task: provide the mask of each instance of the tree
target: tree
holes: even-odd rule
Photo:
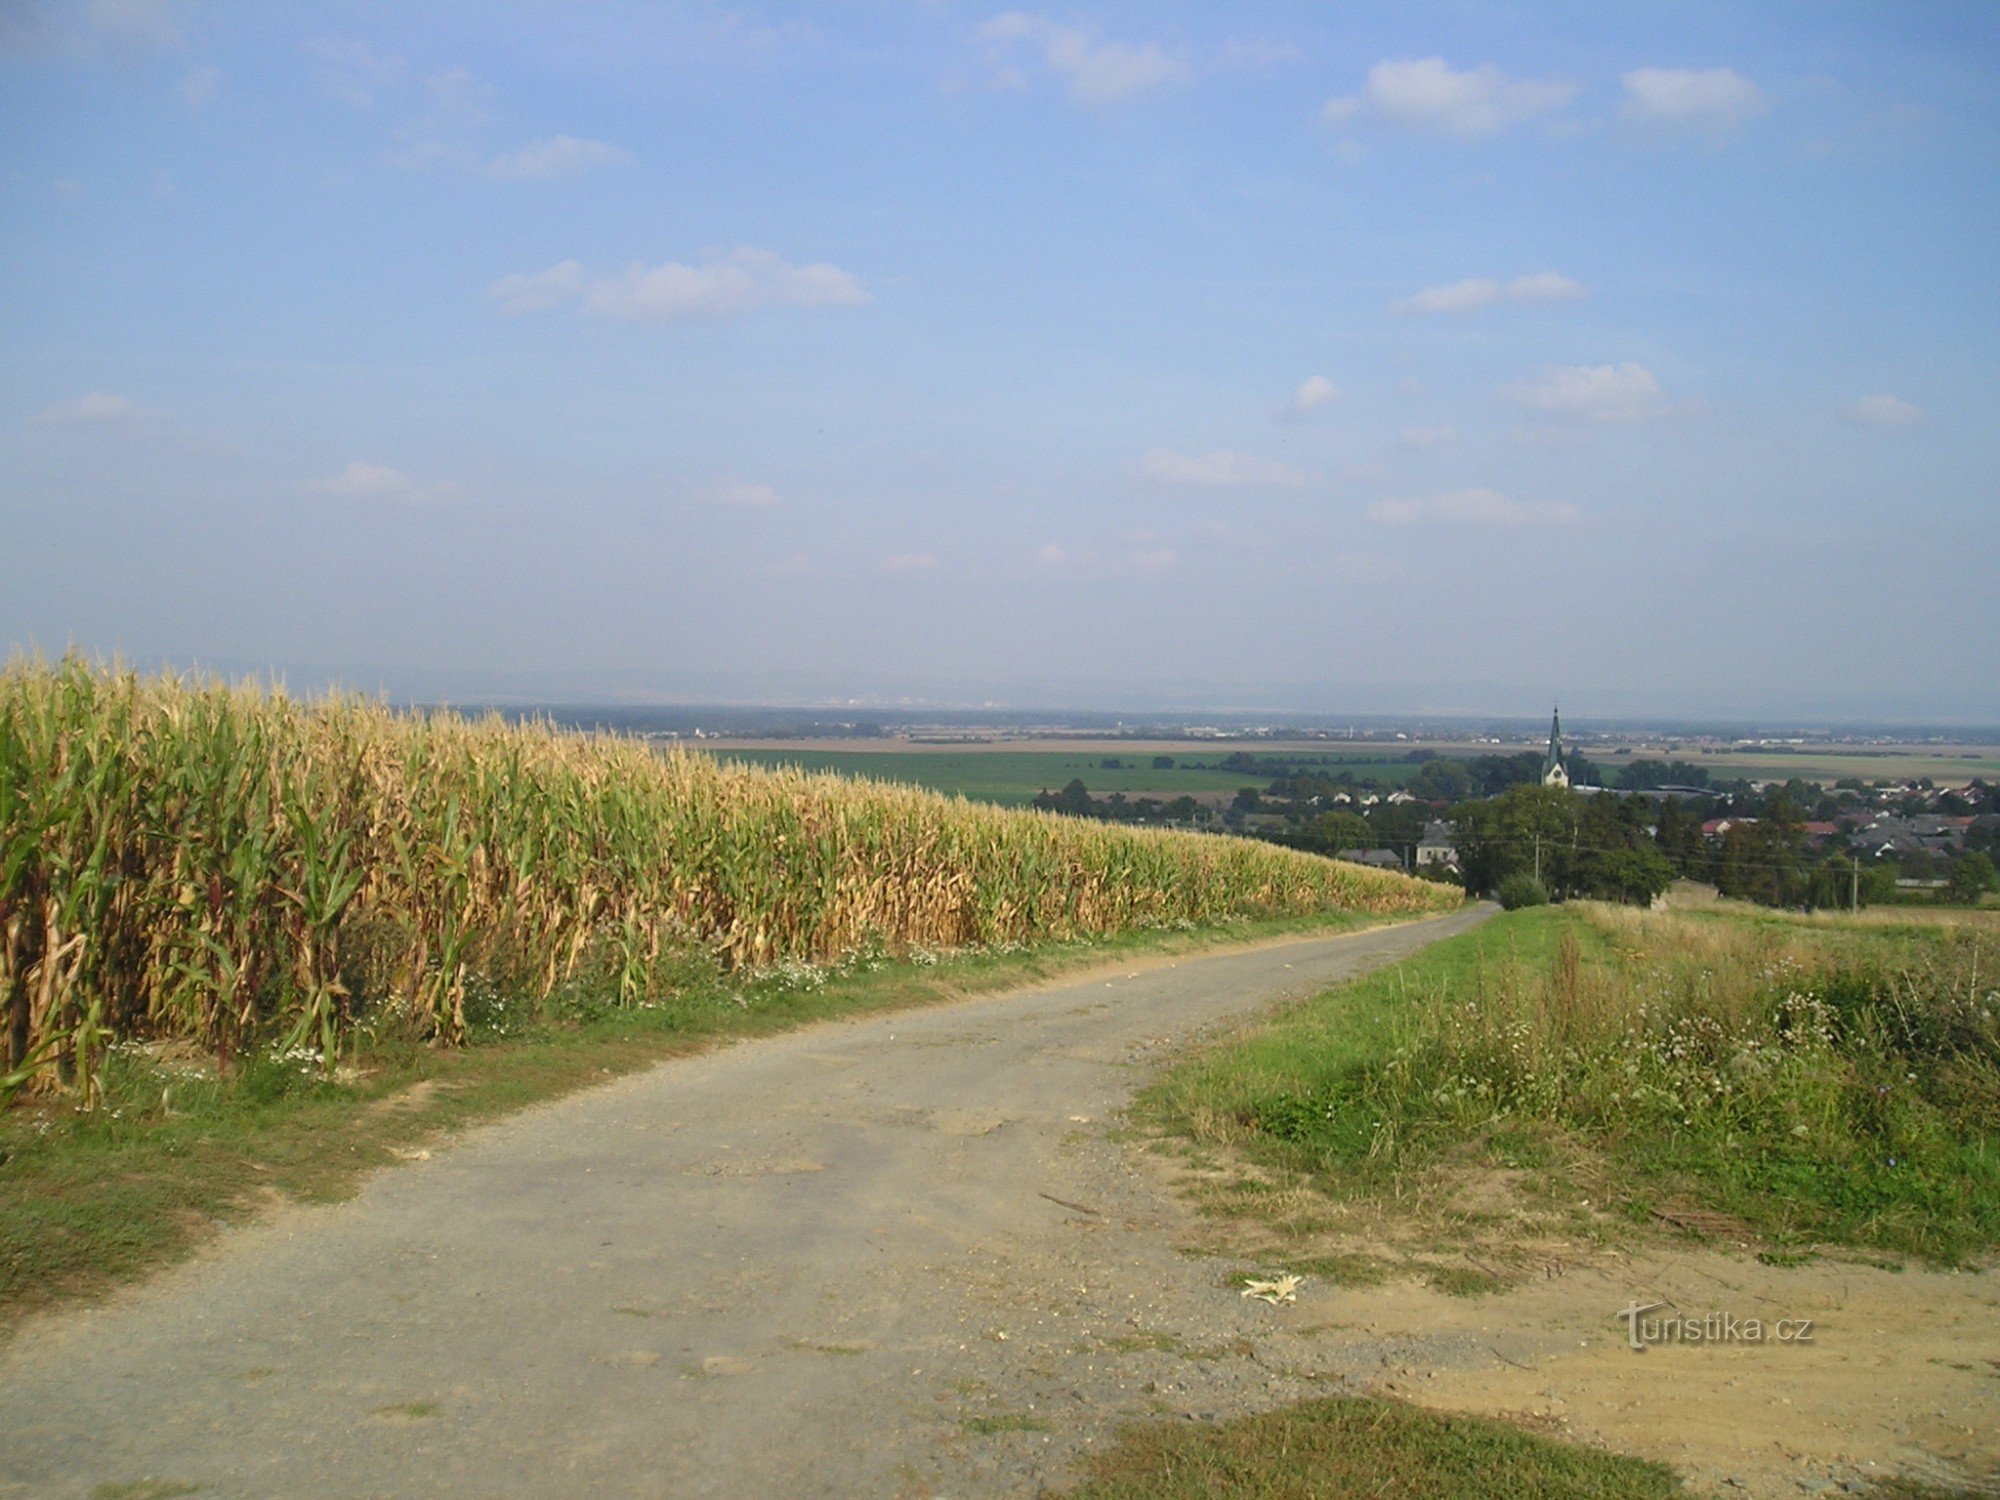
[[[1701,829],[1701,817],[1676,798],[1670,797],[1658,808],[1655,841],[1680,877],[1701,880],[1709,874],[1709,854]]]
[[[1336,854],[1344,850],[1356,850],[1373,847],[1375,843],[1374,833],[1367,821],[1352,812],[1334,811],[1322,814],[1308,825],[1305,835],[1310,847],[1329,854]]]
[[[1589,869],[1587,888],[1590,894],[1604,900],[1615,900],[1637,905],[1648,905],[1668,888],[1674,877],[1673,867],[1664,855],[1649,843],[1598,855]]]
[[[1946,887],[1946,895],[1951,901],[1976,905],[1984,895],[1996,888],[1996,869],[1992,860],[1985,852],[1974,851],[1961,856],[1954,866]]]
[[[1407,784],[1412,795],[1429,802],[1450,804],[1462,801],[1471,795],[1473,787],[1472,776],[1465,764],[1459,761],[1445,758],[1435,758],[1425,762]]]
[[[1762,820],[1737,822],[1728,830],[1716,866],[1716,884],[1722,894],[1776,907],[1808,905],[1814,892],[1806,872],[1804,833],[1796,805],[1782,789],[1773,796]]]
[[[1523,871],[1538,877],[1552,894],[1567,892],[1572,847],[1577,841],[1580,798],[1568,791],[1536,785],[1517,786],[1490,800],[1464,803],[1451,810],[1461,869],[1467,890],[1482,893],[1492,892],[1507,875]]]

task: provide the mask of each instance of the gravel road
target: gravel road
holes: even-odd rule
[[[1332,1366],[1417,1357],[1451,1363],[1454,1350],[1345,1346],[1296,1369],[1282,1310],[1244,1299],[1223,1283],[1228,1267],[1176,1251],[1187,1216],[1111,1134],[1134,1088],[1200,1030],[1402,957],[1481,918],[1470,911],[1420,923],[1134,966],[941,1007],[816,1027],[668,1063],[467,1134],[429,1159],[380,1174],[347,1204],[285,1210],[106,1305],[48,1317],[0,1354],[0,1495],[404,1496],[1033,1494],[1121,1421],[1166,1412],[1222,1416],[1311,1394]]]

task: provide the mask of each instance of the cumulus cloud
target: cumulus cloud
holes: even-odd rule
[[[1769,111],[1769,97],[1755,84],[1729,68],[1694,69],[1643,68],[1621,75],[1624,97],[1620,112],[1629,120],[1651,127],[1672,129],[1729,130]]]
[[[484,167],[485,174],[496,178],[519,180],[547,180],[580,176],[600,167],[629,163],[633,159],[630,152],[605,142],[558,135],[533,141],[516,151],[493,156]]]
[[[387,466],[355,460],[339,475],[313,482],[307,487],[314,492],[346,498],[380,500],[413,504],[423,504],[450,498],[457,488],[449,482],[422,484],[403,473]]]
[[[1917,425],[1923,420],[1924,413],[1911,403],[1889,394],[1875,394],[1860,399],[1842,409],[1839,415],[1842,421],[1852,425],[1880,428],[1905,428]]]
[[[1322,375],[1313,375],[1305,380],[1295,389],[1287,405],[1287,411],[1290,415],[1301,416],[1339,400],[1342,394],[1338,387],[1328,378]]]
[[[1140,476],[1155,483],[1181,487],[1212,488],[1301,488],[1307,483],[1305,474],[1291,466],[1245,453],[1220,450],[1203,455],[1185,455],[1165,448],[1149,452],[1140,463]]]
[[[1506,388],[1506,394],[1521,404],[1553,415],[1600,423],[1627,423],[1665,413],[1664,391],[1656,377],[1640,363],[1628,362],[1616,365],[1557,367],[1546,370],[1534,380]]]
[[[1490,488],[1468,488],[1428,497],[1384,499],[1369,506],[1368,518],[1381,525],[1396,526],[1441,524],[1519,529],[1523,527],[1573,525],[1584,520],[1582,512],[1566,502],[1527,502],[1514,500]]]
[[[908,552],[884,556],[879,565],[880,571],[890,574],[905,574],[931,571],[939,568],[940,560],[935,554],[926,552]]]
[[[1189,66],[1154,43],[1133,43],[1100,38],[1088,28],[1061,24],[1039,14],[1008,12],[995,16],[979,28],[978,36],[1001,55],[1022,44],[1039,50],[1047,67],[1065,79],[1070,99],[1082,105],[1105,105],[1128,101],[1190,80],[1194,74]]]
[[[1394,310],[1402,313],[1425,314],[1451,314],[1473,311],[1489,306],[1499,299],[1501,289],[1498,282],[1489,278],[1470,278],[1453,283],[1426,288],[1394,304]]]
[[[106,392],[93,392],[40,412],[33,420],[39,426],[108,426],[128,423],[140,415],[139,408],[126,397]]]
[[[590,275],[580,261],[572,259],[558,263],[538,273],[516,273],[495,281],[488,288],[489,298],[497,303],[501,311],[508,314],[521,314],[554,306],[582,294]]]
[[[1525,304],[1566,302],[1585,300],[1589,295],[1589,288],[1580,282],[1553,271],[1545,271],[1515,278],[1506,285],[1505,294],[1508,300]]]
[[[1577,97],[1581,86],[1568,80],[1514,80],[1488,63],[1458,72],[1439,56],[1414,60],[1384,60],[1372,66],[1360,93],[1330,100],[1323,110],[1323,120],[1336,126],[1369,119],[1413,129],[1428,130],[1465,141],[1489,135],[1564,108]]]
[[[489,285],[488,294],[504,313],[520,314],[574,301],[585,313],[634,321],[664,321],[692,317],[737,315],[774,307],[810,308],[849,305],[866,301],[868,294],[854,275],[828,263],[797,265],[768,250],[741,247],[725,253],[713,252],[699,264],[666,263],[655,267],[635,261],[620,272],[591,272],[576,260],[563,261],[540,272],[512,274]]]
[[[771,484],[749,482],[737,479],[725,479],[710,485],[697,492],[697,497],[708,504],[741,509],[770,509],[779,507],[783,503],[781,493]]]
[[[1472,278],[1424,289],[1394,304],[1394,311],[1407,314],[1456,314],[1481,310],[1503,300],[1519,304],[1545,304],[1586,299],[1590,293],[1584,284],[1552,271],[1517,277],[1504,283],[1494,278]]]

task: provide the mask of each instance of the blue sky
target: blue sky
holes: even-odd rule
[[[2000,11],[1989,5],[1115,5],[1011,11],[989,5],[1,3],[0,632],[8,641],[466,697],[498,693],[1410,709],[1738,712],[1998,719],[1999,352]]]

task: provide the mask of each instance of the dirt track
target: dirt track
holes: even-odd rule
[[[1653,1242],[1629,1254],[1577,1245],[1510,1293],[1466,1299],[1411,1283],[1348,1287],[1310,1279],[1287,1308],[1243,1300],[1226,1278],[1248,1264],[1189,1256],[1179,1247],[1215,1236],[1185,1205],[1185,1170],[1113,1136],[1132,1087],[1199,1031],[1398,957],[1478,919],[1472,912],[1420,924],[1147,966],[924,1011],[825,1026],[686,1059],[525,1114],[375,1179],[353,1203],[286,1212],[107,1306],[45,1318],[0,1355],[0,1496],[1034,1495],[1122,1421],[1158,1415],[1225,1417],[1348,1386],[1498,1416],[1682,1466],[1703,1492],[1791,1497],[1894,1471],[1960,1481],[2000,1474],[2000,1273],[1893,1272],[1838,1261],[1782,1270],[1735,1253]],[[1815,1319],[1811,1345],[1628,1349],[1616,1309],[1658,1299],[1680,1312]]]
[[[1119,1421],[1160,1411],[1230,1414],[1322,1388],[1273,1364],[1264,1343],[1291,1313],[1239,1298],[1217,1265],[1176,1252],[1185,1210],[1130,1164],[1107,1126],[1163,1052],[1202,1028],[1398,957],[1478,919],[1468,912],[1418,924],[1143,967],[925,1011],[825,1026],[674,1062],[476,1132],[432,1159],[382,1174],[351,1204],[289,1211],[107,1306],[49,1318],[0,1357],[0,1494],[75,1495],[146,1480],[212,1495],[848,1495],[1030,1492]]]

